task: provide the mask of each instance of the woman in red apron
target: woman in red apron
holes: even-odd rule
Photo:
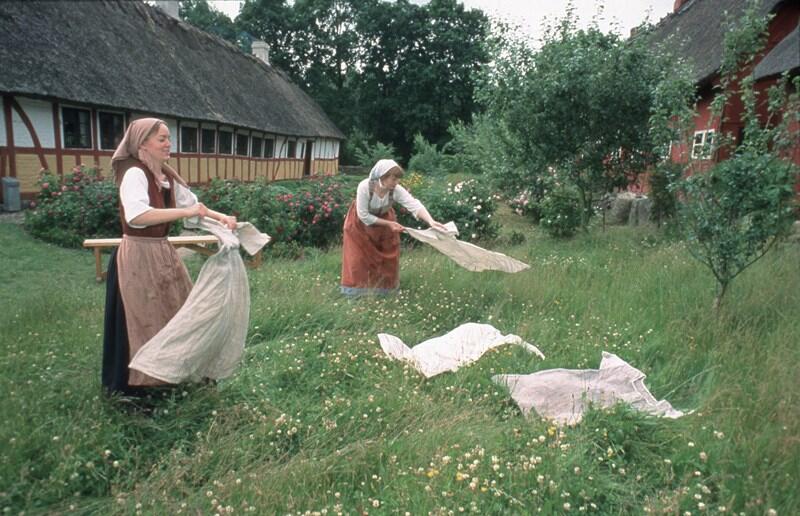
[[[444,231],[444,227],[433,219],[425,207],[398,183],[403,174],[402,168],[393,160],[384,159],[378,161],[372,169],[369,176],[358,185],[356,198],[351,205],[344,222],[343,251],[341,290],[343,294],[354,297],[366,294],[388,294],[399,289],[399,272],[400,234],[405,228],[397,222],[393,206],[396,201],[418,219],[422,220],[430,226]]]

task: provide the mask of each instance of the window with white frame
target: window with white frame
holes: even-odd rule
[[[205,128],[205,127],[201,129],[201,152],[205,154],[216,154],[216,130],[212,128]]]
[[[270,158],[274,157],[274,152],[275,142],[274,138],[265,138],[264,143],[263,156],[266,158]]]
[[[248,156],[248,151],[249,135],[240,133],[236,133],[236,155],[243,156]]]
[[[62,112],[63,143],[65,148],[75,148],[88,149],[92,148],[92,141],[90,117],[90,111],[86,109],[63,107]]]
[[[103,150],[115,150],[123,138],[125,130],[124,117],[123,113],[118,113],[98,111],[98,120],[100,147]]]
[[[190,126],[181,124],[180,129],[180,151],[183,153],[196,153],[198,150],[198,128],[194,126]]]
[[[296,154],[297,142],[295,141],[288,141],[287,144],[287,158],[296,158]]]
[[[693,141],[691,155],[692,159],[710,159],[714,142],[715,134],[715,130],[709,130],[695,131]]]
[[[261,158],[262,156],[263,138],[253,135],[251,143],[251,157],[256,158]]]
[[[219,154],[224,154],[228,155],[233,154],[233,132],[225,130],[220,130],[218,134],[219,140]]]

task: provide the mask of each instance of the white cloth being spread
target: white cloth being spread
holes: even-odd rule
[[[219,239],[219,251],[206,261],[185,303],[169,323],[141,348],[131,361],[129,367],[166,382],[176,384],[187,381],[198,381],[204,378],[221,379],[233,374],[242,357],[249,320],[250,296],[245,267],[238,250],[240,245],[252,256],[270,240],[269,236],[260,232],[249,223],[238,223],[236,231],[231,231],[212,219],[204,219],[197,225],[185,222],[186,227],[199,228],[209,231]]]
[[[675,418],[682,416],[683,412],[675,409],[665,400],[657,401],[644,384],[645,374],[630,365],[614,354],[603,352],[599,369],[578,370],[562,369],[543,370],[529,375],[506,374],[493,376],[493,381],[509,387],[512,397],[525,415],[533,408],[541,417],[553,420],[557,423],[571,425],[579,422],[590,405],[598,407],[610,407],[619,402],[627,403],[637,410],[664,417]]]
[[[489,350],[505,344],[512,344],[521,346],[544,359],[544,355],[534,346],[525,342],[517,335],[502,335],[499,330],[488,324],[466,323],[442,336],[430,339],[410,348],[395,336],[383,333],[378,334],[379,341],[384,352],[390,357],[408,362],[424,375],[429,378],[448,371],[455,371],[459,368],[475,361]]]
[[[432,228],[421,230],[405,227],[406,232],[414,238],[433,247],[453,260],[459,265],[471,271],[477,272],[487,270],[495,270],[512,273],[518,272],[529,268],[529,265],[501,253],[487,250],[470,243],[457,240],[458,231],[453,221],[444,224],[448,232],[443,232]]]

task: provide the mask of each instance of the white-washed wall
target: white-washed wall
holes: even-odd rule
[[[50,149],[55,148],[55,140],[53,122],[52,102],[22,97],[16,97],[16,101],[27,115],[39,139],[41,147]],[[21,147],[34,147],[33,139],[28,129],[15,109],[12,109],[12,122],[15,145]]]

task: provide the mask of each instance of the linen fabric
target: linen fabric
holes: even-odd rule
[[[120,199],[127,224],[134,228],[142,228],[146,226],[132,224],[131,221],[140,215],[155,208],[150,204],[148,189],[148,179],[145,171],[138,167],[131,167],[124,174],[119,188]],[[191,206],[198,202],[196,195],[187,187],[179,183],[174,183],[175,208],[183,208]],[[169,181],[161,182],[161,187],[167,189],[172,188]]]
[[[219,238],[219,251],[209,258],[201,269],[197,281],[179,311],[136,352],[129,365],[130,370],[171,384],[208,379],[223,379],[233,374],[242,357],[249,320],[250,296],[245,266],[238,250],[240,246],[253,255],[270,240],[249,223],[238,223],[236,230],[230,231],[216,221],[207,218],[196,224],[187,223],[187,227],[202,228]]]
[[[545,358],[541,351],[514,334],[504,335],[490,324],[465,323],[444,335],[423,341],[412,348],[408,347],[400,338],[384,333],[378,334],[381,347],[389,357],[409,363],[427,378],[449,371],[454,371],[477,360],[486,352],[497,347],[508,344],[520,346],[543,359]]]
[[[549,369],[526,375],[512,374],[495,375],[492,379],[497,383],[508,387],[512,397],[525,415],[533,410],[540,416],[560,424],[572,425],[580,422],[585,412],[593,405],[599,407],[610,407],[620,402],[626,403],[635,409],[654,415],[670,418],[676,418],[685,414],[681,411],[674,409],[666,400],[657,400],[650,392],[644,384],[645,375],[613,353],[603,352],[599,369],[572,370],[568,369]]]
[[[448,231],[444,232],[431,228],[424,230],[405,228],[407,233],[417,240],[430,245],[466,269],[475,272],[487,270],[496,270],[511,273],[515,273],[529,268],[529,265],[501,253],[487,250],[468,242],[464,242],[457,239],[458,231],[455,223],[451,221],[444,225]]]

